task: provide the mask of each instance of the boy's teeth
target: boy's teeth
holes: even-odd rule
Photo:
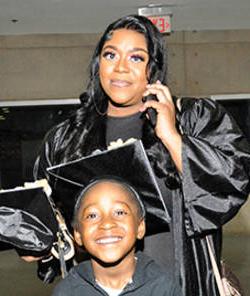
[[[99,239],[98,238],[97,243],[102,244],[114,243],[121,240],[121,238],[119,237],[108,237],[106,238]]]

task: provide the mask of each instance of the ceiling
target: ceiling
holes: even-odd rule
[[[144,0],[0,0],[0,35],[27,34],[54,33],[97,33],[102,32],[109,23],[123,15],[137,13],[139,7],[143,7],[149,4],[162,4],[167,6],[169,11],[173,13],[172,22],[172,27],[174,31],[187,30],[216,30],[239,29],[250,29],[250,0],[157,0],[159,1],[151,0],[150,1]]]

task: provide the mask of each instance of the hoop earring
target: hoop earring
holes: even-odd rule
[[[107,114],[107,109],[105,112],[101,112],[98,107],[95,101],[95,99],[92,95],[94,106],[96,111],[99,115],[103,116]]]
[[[106,115],[107,113],[107,109],[105,112],[101,112],[98,107],[95,100],[94,91],[94,82],[90,83],[92,84],[91,87],[91,95],[95,109],[98,114],[102,116]]]

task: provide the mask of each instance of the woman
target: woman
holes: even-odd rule
[[[218,295],[206,245],[206,236],[209,236],[219,261],[221,249],[221,226],[234,216],[246,199],[249,189],[250,148],[234,121],[225,112],[222,107],[208,99],[196,99],[184,98],[176,101],[176,105],[166,84],[166,60],[164,56],[165,51],[160,33],[148,19],[135,15],[122,18],[109,25],[98,43],[91,61],[90,80],[86,91],[81,97],[82,106],[75,115],[52,129],[46,137],[42,151],[36,162],[35,171],[36,178],[49,177],[46,173],[47,167],[88,155],[97,149],[105,150],[111,143],[121,138],[124,142],[132,137],[142,140],[155,173],[171,219],[169,227],[165,232],[148,237],[145,241],[144,250],[157,261],[172,269],[174,275],[180,278],[184,295]],[[157,117],[155,127],[148,118],[149,110],[156,110]],[[142,101],[149,95],[154,95],[158,100]]]

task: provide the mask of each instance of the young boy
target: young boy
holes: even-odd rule
[[[135,253],[137,239],[139,240],[143,238],[145,233],[145,210],[138,194],[130,185],[118,179],[109,178],[107,179],[100,179],[92,182],[83,190],[79,196],[75,207],[74,220],[74,234],[77,244],[84,247],[90,256],[90,261],[83,262],[72,268],[67,277],[58,284],[53,292],[53,296],[68,296],[72,295],[77,296],[111,295],[112,296],[129,294],[130,295],[181,296],[180,288],[168,276],[154,261],[145,255],[139,252]]]

